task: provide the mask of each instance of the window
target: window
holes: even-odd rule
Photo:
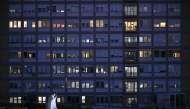
[[[154,12],[166,12],[166,4],[154,4],[153,7]]]
[[[180,56],[180,50],[169,50],[169,57],[179,58]]]
[[[88,80],[82,80],[82,88],[94,88],[94,81]]]
[[[113,73],[119,73],[123,72],[123,66],[121,65],[110,65],[110,72]]]
[[[93,24],[94,26],[93,20],[81,20],[81,27],[85,28],[94,27]]]
[[[65,88],[65,81],[63,80],[53,80],[53,85],[52,83],[53,86],[51,87],[58,89]]]
[[[108,50],[104,49],[106,50],[101,50],[103,49],[99,50],[101,49],[97,50],[96,51],[96,58],[108,58]]]
[[[137,21],[125,21],[125,31],[136,31],[137,29]]]
[[[131,77],[136,76],[137,76],[137,67],[125,67],[125,72],[127,77],[133,76]]]
[[[113,43],[119,43],[123,42],[123,37],[122,36],[124,35],[120,34],[110,34],[110,42]]]
[[[96,65],[96,73],[107,73],[108,71],[108,65]]]
[[[57,73],[57,74],[61,73],[65,73],[65,66],[63,65],[53,65],[52,67],[53,73]]]
[[[140,3],[139,6],[139,12],[142,13],[151,13],[152,12],[151,9],[151,4],[145,3]]]
[[[125,11],[125,15],[128,16],[132,16],[137,15],[137,6],[125,6],[124,11]]]
[[[160,80],[156,79],[155,81],[154,79],[154,88],[166,88],[166,80]]]
[[[38,96],[38,103],[46,103],[46,97],[44,96]]]
[[[81,53],[82,58],[93,58],[94,57],[94,53],[93,50],[82,50]]]
[[[111,96],[111,103],[123,103],[123,96]]]
[[[140,34],[139,37],[139,42],[141,43],[145,43],[143,42],[147,43],[150,43],[152,39],[152,38],[151,34]]]
[[[126,98],[126,105],[127,103],[129,107],[132,106],[136,107],[137,106],[138,106],[137,102],[137,98],[135,97],[131,98]]]
[[[111,84],[111,88],[122,88],[122,80],[111,80],[110,83]]]
[[[36,41],[36,36],[34,35],[24,35],[24,43],[35,43]]]
[[[21,66],[9,66],[9,73],[21,73]]]
[[[38,73],[50,73],[50,66],[48,65],[39,65],[38,68]]]
[[[95,8],[96,10],[94,11],[99,12],[108,12],[108,4],[96,4]]]
[[[79,51],[77,50],[68,50],[67,53],[67,58],[79,58]]]
[[[38,50],[38,59],[45,58],[50,58],[50,50]]]
[[[151,58],[152,54],[151,50],[140,50],[139,53],[139,57],[142,58]]]
[[[108,24],[107,20],[96,20],[96,27],[107,27],[108,25]]]
[[[78,65],[76,66],[67,66],[67,73],[79,73],[79,66]]]
[[[104,43],[108,42],[108,35],[106,34],[96,34],[96,42],[100,43]]]
[[[166,27],[166,20],[164,19],[154,19],[154,27],[158,28],[159,27]]]
[[[9,28],[21,28],[21,21],[17,21],[15,20],[13,21],[9,21]]]
[[[50,5],[45,4],[42,4],[38,5],[38,13],[42,13],[47,12],[45,13],[50,12]]]
[[[65,55],[64,50],[53,50],[52,53],[52,57],[55,58],[64,58],[64,53]]]
[[[168,34],[168,42],[173,42],[177,43],[181,42],[181,35],[179,34]]]
[[[152,65],[150,64],[140,64],[140,69],[138,70],[142,73],[151,73],[152,71]]]
[[[140,19],[140,27],[144,27],[143,28],[147,27],[151,27],[151,19]]]
[[[39,80],[38,83],[38,88],[41,89],[46,88],[44,89],[49,88],[50,88],[50,81],[44,81],[46,80],[42,81],[44,80]]]
[[[93,65],[82,65],[81,68],[82,73],[93,73],[94,72],[94,68]]]
[[[114,3],[116,4],[110,4],[110,12],[114,12],[119,13],[117,12],[122,12],[123,9],[123,5],[121,4]]]
[[[64,20],[57,19],[53,19],[52,22],[52,28],[64,28],[65,26]]]
[[[34,65],[25,65],[24,67],[24,71],[27,73],[36,73],[36,66]]]
[[[9,51],[9,58],[21,58],[21,51]]]
[[[81,12],[83,13],[87,12],[86,13],[90,12],[94,12],[94,8],[93,4],[81,4]]]
[[[38,20],[38,28],[49,28],[50,26],[50,21],[48,20]]]
[[[35,51],[24,51],[24,58],[35,58],[36,56],[36,55]]]
[[[62,96],[58,96],[57,99],[57,103],[65,103],[65,98]]]
[[[12,13],[21,13],[21,5],[14,4],[10,4],[9,7],[9,12]]]
[[[139,88],[148,88],[148,83],[146,82],[140,82]]]
[[[126,92],[137,92],[137,82],[125,82]]]
[[[96,103],[108,103],[108,97],[102,96],[98,96],[100,97],[96,97]]]
[[[25,85],[25,89],[27,87],[29,89],[36,89],[36,81],[34,80],[26,80],[28,81],[24,81]]]
[[[57,34],[53,34],[52,38],[52,42],[55,43],[64,43],[65,41],[65,36],[60,34],[61,35]]]
[[[83,43],[93,43],[94,41],[94,36],[91,34],[82,34],[81,41]]]
[[[35,20],[24,20],[23,25],[24,28],[35,28],[36,27],[36,23]]]
[[[77,4],[67,4],[67,12],[79,12],[79,5]]]
[[[79,81],[75,80],[69,80],[67,83],[67,88],[79,88],[80,84],[79,86]]]
[[[119,49],[111,49],[110,52],[110,58],[122,58],[123,56],[123,50]]]
[[[38,36],[38,43],[42,43],[40,44],[46,43],[50,43],[50,36],[46,34],[41,34],[39,35]]]
[[[79,26],[79,20],[77,19],[68,19],[67,22],[67,27],[72,28],[78,28]]]
[[[34,4],[23,4],[23,12],[26,13],[35,13],[36,11],[36,5]]]
[[[108,88],[108,81],[106,80],[101,80],[103,81],[99,80],[97,81],[96,82],[96,88]]]
[[[82,96],[82,103],[90,103],[94,102],[94,96]]]
[[[21,43],[21,36],[19,35],[10,35],[9,38],[9,43]]]
[[[166,50],[154,50],[154,57],[166,57]]]
[[[168,22],[168,27],[172,28],[175,27],[180,27],[180,19],[169,19]]]
[[[10,103],[15,103],[15,104],[19,103],[20,105],[21,101],[21,97],[10,97]]]
[[[154,34],[154,43],[166,43],[166,34]]]
[[[17,80],[13,80],[9,81],[9,88],[12,89],[17,89],[21,88],[21,81]]]
[[[65,12],[64,9],[64,5],[62,4],[53,4],[52,8],[52,12],[55,13],[64,13]]]
[[[177,80],[171,79],[169,81],[169,88],[180,88],[181,86],[181,80]]]
[[[170,3],[168,5],[168,12],[180,12],[180,4],[176,4]]]
[[[67,99],[67,103],[79,103],[79,96],[68,96]]]
[[[181,71],[181,65],[179,64],[169,64],[168,67],[168,72],[171,73],[180,73]]]
[[[123,23],[122,19],[110,19],[110,27],[114,28],[113,27],[119,28],[117,27],[123,27],[123,25],[122,21]]]
[[[166,64],[154,64],[154,73],[166,73]]]

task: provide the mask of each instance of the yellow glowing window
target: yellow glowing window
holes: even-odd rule
[[[56,28],[56,24],[53,24],[52,27],[55,28]]]
[[[57,28],[60,28],[61,26],[61,24],[57,24]]]
[[[164,22],[160,22],[160,27],[166,27],[166,23]]]
[[[32,22],[32,28],[35,28],[36,27],[35,22]]]

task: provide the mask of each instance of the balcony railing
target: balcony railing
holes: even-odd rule
[[[137,26],[126,26],[125,29],[126,32],[130,32],[135,31],[133,32],[137,31]]]
[[[136,62],[137,61],[137,57],[136,57],[133,55],[126,55],[125,60],[127,62]]]
[[[124,14],[126,16],[137,16],[137,11],[125,11]]]
[[[137,77],[137,72],[126,72],[126,77]]]
[[[130,89],[126,89],[126,93],[128,93],[137,92],[137,88],[128,88]]]
[[[128,47],[137,47],[137,42],[125,42],[125,46]]]

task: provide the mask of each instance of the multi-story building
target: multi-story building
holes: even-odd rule
[[[0,3],[0,55],[0,97],[4,97],[9,98],[9,103],[23,103],[22,99],[30,93],[35,91],[38,103],[46,103],[46,97],[53,93],[58,93],[57,103],[77,103],[84,104],[89,101],[93,101],[97,105],[109,107],[117,106],[122,107],[138,107],[150,100],[160,106],[164,105],[179,106],[190,104],[190,90],[189,86],[190,70],[190,15],[188,11],[190,5],[189,1],[181,0],[1,0]]]

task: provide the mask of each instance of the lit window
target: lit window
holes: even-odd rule
[[[27,28],[27,21],[24,21],[24,28]]]
[[[42,27],[42,21],[38,21],[38,27]]]
[[[36,27],[35,22],[32,22],[32,28],[35,28]]]
[[[164,22],[160,22],[160,27],[166,27],[166,23]]]
[[[93,27],[93,20],[90,20],[90,27]]]

